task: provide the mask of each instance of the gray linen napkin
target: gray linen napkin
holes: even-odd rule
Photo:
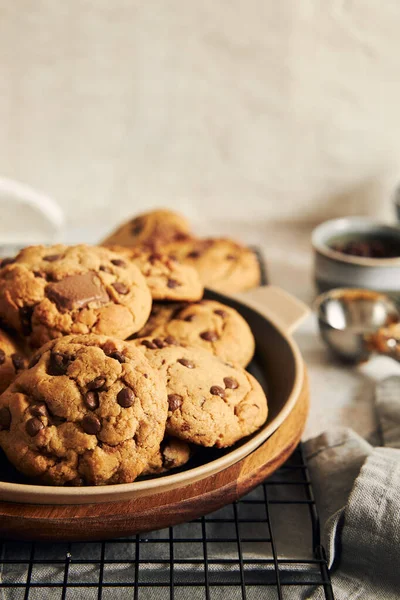
[[[323,529],[323,542],[327,551],[333,586],[336,600],[394,600],[400,598],[400,472],[400,377],[393,376],[378,383],[376,391],[376,408],[380,427],[377,435],[379,446],[375,447],[350,430],[341,428],[323,434],[305,443],[305,448],[316,500]],[[319,591],[312,593],[302,597],[317,600],[324,598]]]

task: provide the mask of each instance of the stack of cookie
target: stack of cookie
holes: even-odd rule
[[[183,465],[189,460],[194,448],[208,447],[225,448],[257,430],[267,419],[267,402],[260,385],[245,369],[254,352],[254,339],[246,322],[233,308],[203,298],[203,285],[195,269],[149,247],[116,253],[104,247],[58,245],[51,247],[36,246],[24,249],[15,257],[0,262],[0,319],[4,331],[0,331],[0,444],[9,461],[30,480],[51,485],[100,485],[131,482],[141,475],[154,475]]]
[[[252,288],[260,285],[260,267],[257,258],[252,250],[228,238],[197,238],[191,231],[188,222],[180,215],[174,212],[166,210],[156,210],[138,216],[123,224],[102,243],[108,246],[114,246],[114,250],[121,251],[121,246],[133,250],[133,255],[137,249],[147,249],[153,252],[162,252],[171,258],[178,259],[181,263],[195,268],[204,286],[223,293],[233,293]]]

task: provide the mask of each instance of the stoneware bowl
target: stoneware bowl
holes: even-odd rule
[[[382,224],[366,217],[350,217],[326,221],[314,229],[312,236],[312,242],[314,253],[314,275],[317,288],[320,293],[336,288],[352,287],[370,289],[385,293],[389,295],[396,300],[400,300],[400,257],[388,258],[373,258],[348,255],[333,249],[330,245],[335,241],[363,241],[370,239],[389,240],[400,247],[400,227]]]

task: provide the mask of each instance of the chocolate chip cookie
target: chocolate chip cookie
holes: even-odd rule
[[[26,368],[27,360],[24,352],[19,343],[4,331],[0,329],[0,394],[10,385],[20,371]]]
[[[131,260],[140,270],[146,281],[151,293],[153,300],[160,301],[195,301],[202,298],[204,291],[203,285],[197,272],[194,268],[188,265],[183,265],[167,256],[156,252],[149,252],[138,249],[119,246],[108,246],[109,249]]]
[[[38,347],[49,340],[67,334],[84,334],[91,333],[113,335],[124,339],[144,326],[150,312],[152,300],[149,289],[138,267],[105,248],[82,245],[72,246],[57,245],[52,247],[34,246],[24,249],[13,259],[9,259],[0,266],[0,317],[7,325],[26,337],[31,346]]]
[[[152,368],[142,352],[120,340],[96,335],[67,336],[47,343],[32,358],[28,369],[20,373],[12,384],[0,398],[0,445],[13,465],[25,475],[44,483],[56,485],[96,485],[131,482],[139,475],[157,452],[164,435],[167,412],[167,398],[165,386],[160,375]]]
[[[117,245],[130,247],[135,246],[141,246],[148,249],[155,250],[170,242],[174,242],[186,239],[190,236],[190,226],[184,217],[172,211],[163,209],[159,209],[144,213],[117,228],[114,232],[103,241],[103,245]]]
[[[173,469],[179,468],[187,463],[191,456],[191,448],[185,441],[172,437],[166,437],[161,444],[160,448],[152,458],[142,473],[142,475],[151,475],[164,473]]]
[[[143,329],[136,334],[137,338],[145,337],[160,338],[171,336],[183,344],[206,349],[228,362],[235,362],[245,367],[253,357],[255,346],[254,338],[249,326],[242,316],[234,309],[219,302],[208,300],[201,300],[200,302],[184,305],[180,304],[166,305],[154,305],[149,319]]]
[[[252,250],[229,239],[224,238],[218,239],[212,238],[208,239],[191,239],[170,243],[163,247],[163,251],[185,264],[193,266],[198,272],[204,286],[224,293],[233,293],[249,289],[259,285],[261,276],[259,263],[256,256]]]
[[[201,348],[184,347],[171,338],[157,341],[143,340],[141,346],[151,365],[159,371],[166,382],[169,407],[166,434],[203,446],[227,447],[255,431],[265,423],[268,411],[266,397],[260,385],[253,376],[237,365],[231,365]]]

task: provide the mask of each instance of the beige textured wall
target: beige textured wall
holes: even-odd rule
[[[75,222],[96,221],[109,224],[144,207],[164,204],[180,207],[196,219],[209,214],[219,219],[318,218],[343,212],[391,215],[389,193],[400,171],[400,3],[396,0],[180,0],[34,0],[0,0],[0,173],[26,181],[55,197]]]

